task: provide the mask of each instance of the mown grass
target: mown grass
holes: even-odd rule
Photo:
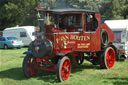
[[[70,78],[68,80],[61,83],[60,84],[57,80],[56,73],[41,71],[35,76],[31,78],[25,78],[22,71],[22,62],[24,58],[24,56],[26,55],[22,54],[25,50],[26,52],[26,48],[21,48],[23,49],[11,49],[7,50],[1,49],[0,52],[0,85],[128,85],[128,60],[127,60],[123,62],[116,62],[114,68],[107,70],[100,69],[100,67],[99,66],[95,66],[88,62],[89,61],[84,61],[84,62],[81,66],[77,68],[73,68],[72,71]]]

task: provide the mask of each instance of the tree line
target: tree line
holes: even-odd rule
[[[6,28],[6,27],[10,27],[18,25],[34,25],[34,23],[36,19],[35,12],[35,8],[42,5],[49,7],[55,7],[63,5],[65,2],[65,6],[76,8],[82,8],[96,11],[97,12],[98,12],[108,20],[109,19],[127,19],[128,17],[128,0],[0,0],[0,30],[2,30]]]

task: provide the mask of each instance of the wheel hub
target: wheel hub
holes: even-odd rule
[[[66,72],[68,72],[68,68],[66,66],[65,71]]]

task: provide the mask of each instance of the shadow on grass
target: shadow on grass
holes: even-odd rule
[[[0,71],[0,78],[2,79],[3,78],[7,78],[17,80],[25,80],[30,79],[25,77],[23,72],[22,69],[23,68],[11,68],[13,69],[3,70],[5,71]],[[48,72],[44,71],[40,71],[33,77],[37,79],[37,80],[41,80],[47,82],[54,83],[58,82],[57,79],[56,72]],[[81,65],[81,66],[76,68],[72,68],[72,73],[79,72],[85,69],[100,69],[98,68],[100,67],[89,64],[85,64]]]
[[[5,71],[0,71],[0,78],[8,78],[16,80],[25,80],[24,75],[22,75],[23,73],[21,68],[11,68],[13,69],[3,70]]]
[[[23,72],[22,69],[23,68],[11,68],[13,69],[3,70],[5,71],[0,71],[0,78],[2,79],[3,78],[7,78],[17,80],[25,80],[30,79],[25,77]],[[56,73],[54,72],[40,71],[33,77],[36,78],[39,80],[44,80],[46,82],[57,82],[57,80]],[[72,72],[77,71],[81,71],[83,68],[80,67],[80,69],[78,68],[73,68],[74,71]]]
[[[90,69],[101,70],[100,66],[98,65],[86,64],[86,63],[82,65],[80,65],[80,66],[75,68],[75,66],[72,70],[72,73],[78,72],[86,69]]]
[[[128,77],[126,78],[119,78],[113,77],[115,78],[108,78],[108,79],[113,81],[114,80],[113,84],[116,85],[128,85]]]
[[[24,58],[26,56],[20,56],[20,58]]]
[[[5,78],[7,78],[17,80],[25,80],[30,79],[25,77],[23,72],[22,69],[23,68],[11,68],[13,69],[9,69],[4,71],[0,71],[0,79]],[[41,71],[40,71],[33,77],[36,78],[39,80],[42,80],[46,82],[51,82],[49,83],[57,82],[56,73]]]
[[[56,72],[51,72],[43,71],[39,71],[35,77],[36,78],[39,80],[42,80],[46,82],[55,83],[59,83],[57,79]]]

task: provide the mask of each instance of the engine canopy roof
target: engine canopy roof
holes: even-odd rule
[[[37,8],[38,11],[41,11],[52,13],[59,14],[63,14],[67,13],[65,14],[76,13],[92,13],[90,14],[95,13],[97,13],[95,11],[91,10],[84,9],[72,8],[59,8],[51,9],[47,10],[43,8],[41,9],[42,8]],[[40,10],[38,10],[38,9],[39,9]]]

